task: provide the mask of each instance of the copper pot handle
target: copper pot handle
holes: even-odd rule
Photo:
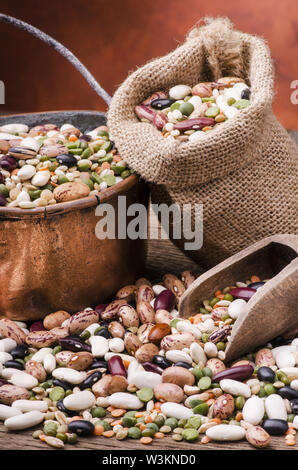
[[[44,42],[60,53],[63,56],[75,67],[86,80],[95,92],[109,105],[111,100],[111,96],[105,91],[88,70],[73,53],[60,43],[50,36],[39,29],[29,24],[11,16],[0,13],[0,21],[7,24],[11,24],[31,34]]]

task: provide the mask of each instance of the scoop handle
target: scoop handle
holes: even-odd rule
[[[31,34],[47,44],[51,47],[57,51],[69,61],[80,73],[86,80],[93,90],[109,105],[111,100],[111,96],[105,91],[88,70],[73,53],[60,43],[50,36],[39,29],[23,21],[18,19],[11,16],[0,13],[0,22],[13,25]]]

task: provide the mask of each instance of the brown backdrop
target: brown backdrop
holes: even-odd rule
[[[0,11],[12,15],[31,23],[53,36],[74,52],[111,95],[128,73],[152,58],[162,55],[176,47],[184,38],[188,30],[201,18],[207,15],[214,16],[225,15],[230,17],[238,29],[266,37],[276,64],[276,94],[274,106],[278,118],[288,128],[298,128],[297,106],[291,103],[290,98],[292,91],[290,85],[293,80],[298,80],[298,7],[297,0],[251,0],[244,2],[237,0],[213,0],[209,2],[198,0],[54,0],[47,2],[36,0],[0,0]],[[105,104],[98,98],[72,66],[47,46],[29,35],[10,26],[0,24],[0,41],[1,47],[0,60],[1,68],[0,79],[4,81],[6,88],[6,105],[0,105],[0,112],[52,110],[59,109],[105,109]]]

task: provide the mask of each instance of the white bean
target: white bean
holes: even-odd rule
[[[140,389],[144,387],[148,387],[149,386],[153,388],[162,382],[162,378],[160,374],[154,373],[152,372],[143,371],[132,374],[128,378],[128,382],[129,384],[133,384]]]
[[[224,379],[220,381],[220,387],[223,391],[237,396],[240,395],[246,397],[244,398],[249,398],[251,395],[251,391],[249,386],[245,384],[235,380],[231,379]]]
[[[197,327],[190,322],[186,320],[182,321],[177,322],[176,326],[176,330],[181,333],[191,333],[196,339],[200,339],[201,337],[201,332],[198,327]]]
[[[22,414],[22,412],[18,409],[7,405],[1,404],[0,405],[0,419],[1,421],[5,421],[6,419],[17,415]]]
[[[282,372],[292,379],[298,379],[298,367],[283,367],[283,368],[279,370]]]
[[[43,360],[43,364],[44,368],[48,374],[52,373],[52,372],[56,367],[56,360],[54,355],[50,353],[46,355]]]
[[[115,393],[114,393],[108,397],[108,401],[110,406],[114,406],[118,408],[131,409],[133,410],[142,408],[144,404],[138,398],[138,397],[129,393],[121,392],[117,392]]]
[[[92,336],[88,339],[91,345],[91,351],[93,356],[96,357],[103,357],[109,350],[109,343],[107,339],[101,336]]]
[[[201,362],[205,365],[207,361],[207,357],[203,349],[199,344],[194,342],[194,343],[191,344],[190,349],[190,354],[194,362],[197,363]]]
[[[1,374],[3,379],[8,380],[10,380],[12,376],[19,373],[20,374],[24,373],[24,371],[13,368],[7,368],[3,369]]]
[[[254,395],[246,401],[242,410],[243,417],[244,421],[245,421],[253,425],[257,425],[260,424],[263,419],[264,413],[265,413],[264,402],[262,399]]]
[[[168,403],[163,403],[161,406],[161,410],[163,414],[164,414],[168,417],[173,417],[177,419],[189,419],[192,415],[193,417],[193,413],[192,409],[190,409],[180,404],[179,404],[172,402],[166,402]]]
[[[13,350],[17,345],[16,341],[10,338],[5,338],[1,340],[0,341],[0,351],[9,353],[9,352]]]
[[[229,306],[228,309],[228,313],[231,318],[236,319],[239,317],[244,315],[247,311],[247,303],[245,300],[241,299],[237,299],[233,301],[232,301]]]
[[[25,372],[19,371],[20,373],[13,374],[10,380],[11,383],[16,386],[23,387],[28,389],[32,389],[38,385],[38,380],[34,377],[32,375],[28,374]]]
[[[298,430],[298,415],[296,415],[293,421],[294,428],[297,430]]]
[[[64,380],[72,384],[78,384],[82,382],[86,377],[86,373],[81,371],[77,371],[73,369],[62,367],[55,369],[52,373],[52,375],[56,378],[60,380]]]
[[[46,348],[42,348],[38,351],[32,356],[31,360],[38,362],[43,362],[45,356],[51,353],[52,353],[53,349],[48,347],[44,347]]]
[[[121,338],[117,338],[117,337],[109,340],[108,344],[110,351],[115,352],[120,352],[124,351],[125,347],[124,342]]]
[[[44,415],[39,411],[30,411],[30,412],[23,414],[14,416],[9,418],[5,420],[4,424],[8,430],[21,430],[29,428],[39,424],[43,421],[44,417]]]
[[[189,364],[192,364],[192,358],[185,352],[181,350],[168,350],[165,355],[168,360],[175,363],[176,362],[181,361],[185,362]]]
[[[96,403],[96,399],[93,393],[89,391],[80,391],[78,392],[70,395],[64,398],[63,403],[66,408],[70,410],[86,410],[87,408],[91,408]]]
[[[281,396],[280,396],[276,394],[270,394],[265,400],[265,408],[267,415],[269,419],[276,419],[287,420],[287,412],[285,404]]]
[[[290,352],[292,351],[284,350],[282,351],[281,351],[277,354],[275,359],[277,364],[278,368],[289,367],[294,367],[296,362],[295,359],[294,355]]]
[[[211,342],[206,342],[204,346],[204,351],[206,354],[208,358],[213,358],[217,357],[218,353],[218,350],[215,344]]]
[[[240,440],[244,439],[245,435],[245,429],[239,426],[235,425],[220,424],[207,429],[206,434],[210,439],[220,441],[229,441]]]
[[[12,405],[13,408],[16,408],[22,412],[36,411],[45,412],[48,410],[48,405],[46,401],[40,400],[29,400],[21,399],[19,400],[15,400]]]
[[[6,361],[11,360],[12,360],[12,356],[9,353],[5,352],[0,352],[0,364],[5,364]]]
[[[291,388],[292,388],[297,391],[298,391],[298,380],[296,379],[294,380],[292,380],[290,384]]]

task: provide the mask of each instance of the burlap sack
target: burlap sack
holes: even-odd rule
[[[297,147],[273,115],[272,108],[274,78],[272,62],[268,48],[262,39],[234,30],[227,18],[207,19],[205,25],[192,31],[184,44],[164,57],[152,61],[130,75],[115,93],[108,114],[108,125],[120,153],[130,166],[146,180],[152,183],[152,201],[156,203],[204,203],[204,241],[202,249],[186,253],[203,267],[210,267],[263,237],[276,233],[295,233],[297,229]],[[231,75],[244,78],[251,88],[251,105],[210,132],[202,135],[200,141],[181,143],[175,140],[167,139],[150,123],[139,122],[133,109],[156,90],[168,91],[170,87],[182,83],[192,86],[201,81],[208,81]],[[174,242],[183,249],[184,239]]]

